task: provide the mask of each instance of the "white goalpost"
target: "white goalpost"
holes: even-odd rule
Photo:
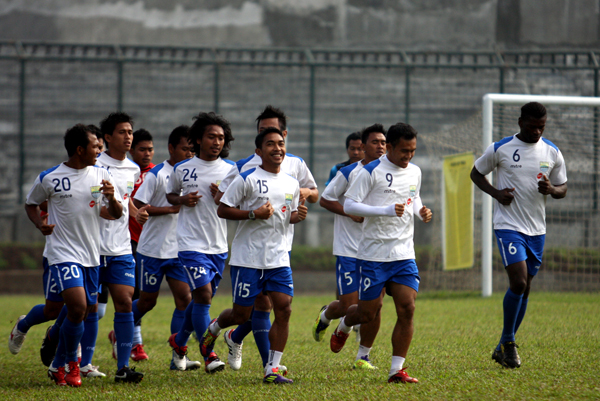
[[[535,101],[543,104],[548,107],[554,105],[580,107],[600,108],[600,98],[592,97],[557,96],[518,95],[508,94],[486,94],[483,98],[483,113],[482,117],[483,125],[483,133],[482,138],[483,152],[493,142],[494,122],[494,105],[505,105],[520,106],[526,103]],[[482,216],[481,229],[481,233],[482,297],[490,297],[492,293],[492,270],[493,236],[492,216],[493,210],[493,198],[482,192],[482,205],[481,210]],[[490,182],[493,182],[493,175],[491,172],[487,177]]]

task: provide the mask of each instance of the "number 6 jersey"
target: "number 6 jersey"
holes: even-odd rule
[[[479,173],[486,175],[497,168],[497,189],[514,188],[513,194],[514,198],[511,204],[507,206],[501,205],[496,200],[493,221],[495,230],[501,229],[512,230],[531,236],[546,234],[545,213],[546,196],[538,192],[538,183],[545,174],[553,185],[558,186],[566,183],[567,179],[565,161],[558,147],[545,138],[541,138],[537,143],[527,143],[520,140],[515,134],[490,145],[479,159],[475,163],[475,167]]]

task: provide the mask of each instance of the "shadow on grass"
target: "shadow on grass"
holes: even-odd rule
[[[438,299],[442,300],[451,299],[467,299],[482,298],[481,292],[475,291],[427,291],[425,292],[420,292],[418,295],[417,300],[424,300],[422,299],[430,300],[434,300]]]

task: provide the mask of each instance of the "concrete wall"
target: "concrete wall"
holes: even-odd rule
[[[272,46],[369,47],[415,49],[489,49],[507,47],[541,48],[562,46],[591,47],[600,45],[598,30],[600,7],[598,0],[418,0],[186,0],[179,1],[159,0],[45,0],[0,0],[0,39],[103,43],[217,46]]]

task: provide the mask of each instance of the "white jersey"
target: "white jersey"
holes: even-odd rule
[[[346,198],[371,206],[387,206],[393,204],[405,204],[403,217],[391,216],[365,217],[361,239],[358,248],[358,256],[361,260],[385,262],[411,259],[415,258],[413,239],[414,229],[414,213],[412,205],[420,197],[421,175],[421,169],[410,162],[406,168],[402,168],[389,161],[386,154],[379,159],[368,164],[358,173],[346,192]]]
[[[513,200],[509,206],[501,205],[496,200],[493,221],[495,230],[503,229],[516,231],[531,236],[546,234],[545,213],[546,196],[538,192],[538,183],[542,177],[542,173],[546,175],[554,186],[565,184],[567,180],[565,161],[559,149],[551,142],[543,137],[536,143],[527,143],[520,140],[515,134],[490,145],[479,159],[475,163],[475,167],[479,173],[486,175],[497,169],[497,189],[515,188]]]
[[[103,152],[97,157],[97,165],[104,168],[110,172],[114,180],[114,185],[120,194],[123,194],[123,212],[124,216],[115,220],[109,220],[103,219],[100,224],[100,230],[101,238],[100,251],[102,256],[116,256],[132,254],[130,239],[129,224],[129,207],[130,197],[135,183],[138,179],[140,175],[140,170],[137,164],[127,158],[120,160],[115,159]]]
[[[301,188],[317,188],[317,185],[312,174],[303,159],[290,153],[286,153],[285,157],[280,167],[281,171],[288,174],[297,179]],[[262,165],[262,158],[255,153],[244,159],[240,160],[234,164],[229,172],[219,185],[219,191],[224,193],[233,180],[241,173]],[[286,236],[288,244],[288,251],[291,251],[293,242],[294,229],[293,224]]]
[[[271,269],[290,265],[287,242],[285,238],[286,234],[289,230],[291,213],[297,211],[299,198],[299,184],[297,180],[281,170],[277,175],[266,171],[259,167],[245,171],[235,178],[222,197],[221,202],[231,207],[239,206],[241,210],[256,210],[268,201],[273,205],[274,213],[269,219],[244,220],[240,221],[232,245],[230,265],[261,269]]]
[[[137,252],[145,256],[161,259],[166,259],[177,258],[178,250],[176,232],[178,214],[169,213],[157,216],[149,216],[148,220],[145,224],[140,237],[138,245]],[[175,168],[165,161],[150,170],[146,175],[144,181],[134,196],[136,200],[155,207],[170,207],[171,205],[167,200],[166,196],[169,179]]]
[[[219,158],[213,161],[206,161],[195,156],[191,159],[185,160],[175,165],[174,170],[169,181],[167,192],[184,195],[198,191],[198,195],[202,196],[195,207],[181,206],[177,226],[177,240],[179,252],[192,251],[208,254],[220,254],[228,252],[227,231],[226,220],[219,218],[217,214],[217,206],[210,191],[210,185],[223,179],[231,168],[233,162]]]
[[[46,244],[44,255],[51,266],[60,263],[77,263],[87,267],[98,266],[100,262],[100,239],[98,234],[100,229],[100,219],[101,202],[106,201],[101,194],[100,189],[102,180],[108,180],[114,185],[114,180],[110,173],[103,169],[95,166],[91,166],[81,169],[74,169],[67,166],[63,163],[41,173],[36,179],[26,199],[26,205],[39,205],[48,199],[48,224],[55,224],[52,235],[46,236]],[[118,191],[115,189],[115,198],[119,199]]]
[[[335,214],[334,219],[333,255],[355,258],[357,257],[358,244],[362,235],[362,223],[358,223],[354,221],[349,217]],[[339,170],[324,191],[321,197],[329,201],[338,201],[343,207],[345,200],[345,194],[350,184],[363,167],[363,163],[359,162],[351,164]]]

